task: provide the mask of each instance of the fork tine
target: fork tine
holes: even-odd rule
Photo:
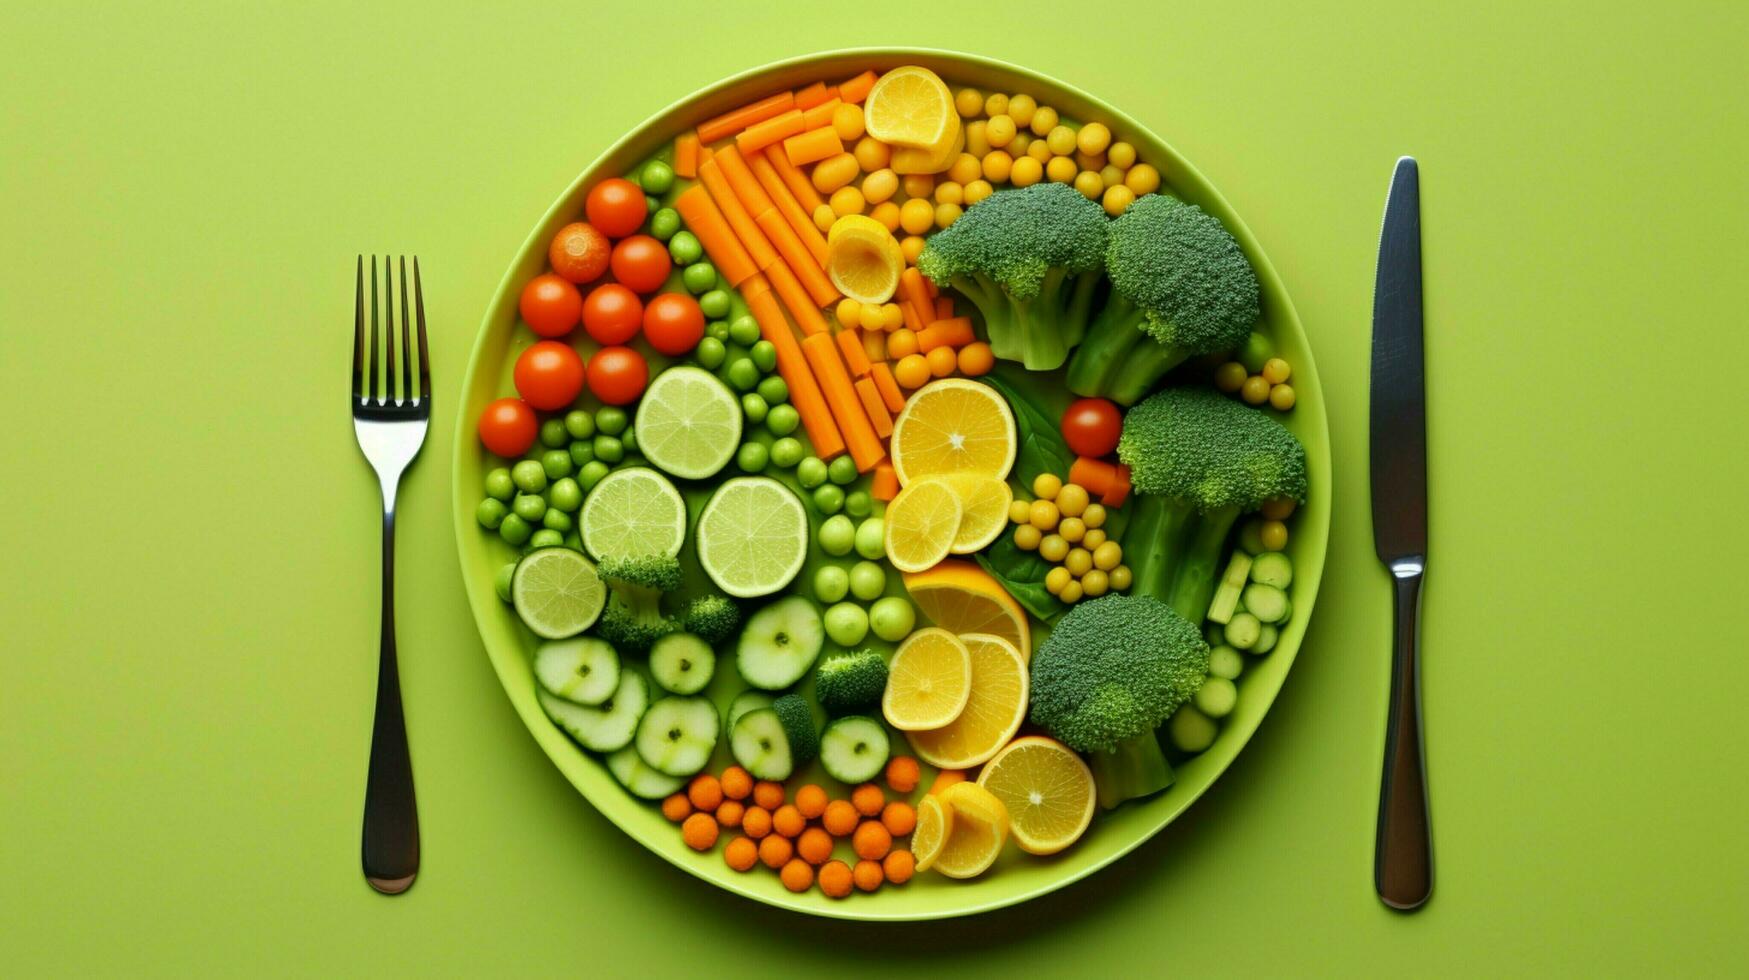
[[[355,277],[356,281],[355,294],[355,330],[352,346],[352,361],[351,394],[354,399],[362,399],[364,392],[364,379],[363,354],[365,337],[364,330],[364,294],[362,253],[357,258]]]
[[[410,305],[405,255],[398,257],[398,268],[400,283],[401,313],[401,342],[402,360],[401,383],[402,398],[405,403],[411,404],[414,398],[411,372],[412,368],[413,352],[409,339],[410,323]]]
[[[391,256],[385,255],[383,259],[384,292],[385,310],[385,345],[387,353],[383,403],[392,402],[401,403],[396,388],[395,300],[393,268]]]
[[[378,386],[380,362],[378,327],[379,319],[378,284],[376,261],[373,254],[370,295],[371,300],[370,323],[370,357],[366,363],[369,376],[369,384],[368,399],[380,403]]]
[[[419,365],[419,396],[422,403],[429,405],[431,393],[427,331],[418,258],[414,256],[413,268],[414,272],[414,296],[417,309],[417,330]]]

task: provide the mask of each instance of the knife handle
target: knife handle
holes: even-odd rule
[[[1424,566],[1420,559],[1391,564],[1395,587],[1391,689],[1375,853],[1375,887],[1382,901],[1391,908],[1406,911],[1417,909],[1428,900],[1432,886],[1430,823],[1422,736],[1418,638],[1418,618]]]

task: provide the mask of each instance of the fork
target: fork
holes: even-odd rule
[[[362,868],[371,887],[384,894],[400,894],[410,888],[418,871],[420,846],[414,786],[398,677],[394,620],[394,534],[397,489],[401,476],[422,447],[430,421],[431,391],[427,334],[418,259],[414,257],[412,304],[409,300],[406,257],[400,257],[400,362],[397,388],[394,281],[389,257],[383,257],[382,313],[386,328],[380,345],[377,258],[371,260],[369,332],[366,336],[364,261],[359,255],[356,276],[355,322],[350,403],[357,441],[380,481],[383,504],[381,623],[379,671],[362,832]],[[416,308],[418,373],[415,391],[409,315]]]

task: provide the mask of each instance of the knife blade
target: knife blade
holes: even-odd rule
[[[1382,225],[1375,285],[1371,374],[1370,465],[1375,551],[1393,576],[1394,594],[1390,697],[1375,847],[1375,889],[1386,906],[1406,912],[1425,904],[1432,889],[1431,838],[1421,715],[1418,618],[1422,580],[1426,569],[1427,533],[1426,437],[1418,164],[1409,156],[1396,163]]]

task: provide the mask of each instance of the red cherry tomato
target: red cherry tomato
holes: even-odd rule
[[[611,266],[614,276],[619,282],[639,293],[650,293],[660,288],[669,276],[672,266],[668,250],[662,243],[647,235],[637,235],[621,241],[614,246],[611,257]]]
[[[584,383],[584,364],[575,350],[566,344],[555,341],[540,341],[529,347],[519,356],[514,369],[514,384],[524,400],[535,409],[554,410],[568,406],[582,390]]]
[[[607,237],[588,223],[575,222],[560,229],[549,246],[549,262],[556,274],[573,283],[588,283],[600,277],[607,269],[611,247]]]
[[[537,438],[538,424],[534,411],[524,402],[515,398],[501,398],[489,404],[480,417],[478,424],[479,437],[489,451],[501,457],[516,458],[527,452]]]
[[[588,389],[603,403],[611,405],[624,405],[635,401],[643,392],[648,379],[648,367],[642,355],[630,348],[622,346],[607,346],[596,352],[590,359],[587,366]]]
[[[1113,402],[1102,398],[1083,398],[1072,403],[1064,413],[1061,424],[1061,430],[1068,447],[1078,455],[1096,458],[1105,456],[1115,451],[1122,430],[1122,413]]]
[[[549,273],[537,276],[526,284],[520,296],[519,309],[522,318],[536,334],[545,337],[560,337],[569,333],[576,325],[582,313],[582,298],[575,285],[557,275]]]
[[[589,220],[599,231],[612,238],[620,238],[633,233],[643,222],[647,213],[647,205],[643,191],[637,184],[622,178],[612,178],[599,183],[587,195],[585,209]]]
[[[643,303],[635,292],[620,283],[605,283],[592,290],[585,299],[582,315],[585,330],[591,338],[603,345],[623,345],[636,336],[644,315]]]
[[[663,293],[650,301],[643,313],[643,332],[652,347],[660,353],[670,356],[684,355],[696,348],[704,333],[705,319],[697,301],[684,293]]]

